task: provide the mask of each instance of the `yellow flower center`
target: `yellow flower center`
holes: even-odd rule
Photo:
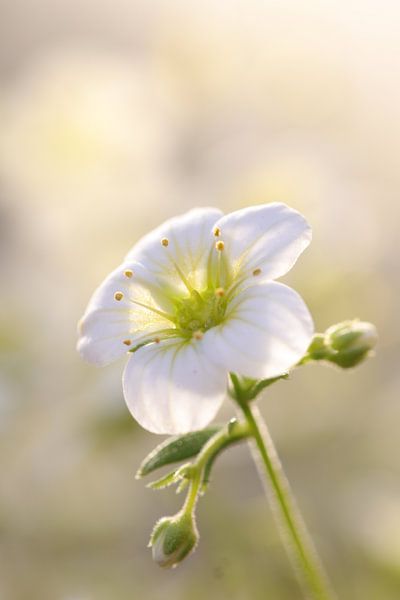
[[[217,325],[222,321],[225,314],[227,302],[221,294],[212,289],[208,289],[202,293],[200,293],[194,289],[187,298],[180,299],[176,301],[176,309],[175,322],[178,333],[184,337],[192,337],[195,332],[204,332]]]
[[[171,255],[171,263],[180,279],[186,289],[186,296],[172,294],[168,296],[174,307],[168,314],[152,303],[133,297],[126,298],[133,304],[142,307],[150,313],[157,315],[170,322],[170,326],[158,330],[148,337],[144,336],[139,343],[131,347],[132,342],[129,338],[122,342],[129,347],[129,351],[132,352],[149,343],[159,343],[164,339],[179,338],[201,340],[206,331],[220,324],[226,316],[227,306],[240,285],[243,279],[236,280],[226,255],[224,240],[219,239],[213,242],[207,267],[206,288],[201,291],[195,290],[191,283],[191,278],[187,276]],[[160,241],[166,252],[169,252],[170,241],[163,237]],[[116,301],[121,302],[125,297],[123,292],[118,291],[113,295]],[[124,272],[125,278],[130,279],[134,278],[134,271],[127,268]],[[219,238],[221,231],[217,226],[213,232],[215,237]],[[261,272],[261,268],[257,268],[251,273],[257,277]]]

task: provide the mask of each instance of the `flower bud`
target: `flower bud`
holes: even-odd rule
[[[161,518],[156,524],[152,533],[149,545],[152,549],[153,560],[158,563],[161,567],[174,567],[186,557],[195,547],[198,541],[199,536],[193,515],[190,513],[180,511],[176,516]]]
[[[326,332],[327,343],[335,353],[328,359],[332,362],[344,368],[354,367],[365,359],[376,344],[377,340],[377,332],[375,326],[371,323],[355,320],[344,322],[330,327]]]

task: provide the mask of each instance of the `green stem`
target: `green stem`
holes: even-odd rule
[[[195,461],[196,466],[200,471],[206,465],[209,460],[220,452],[228,444],[232,444],[243,439],[251,434],[249,426],[246,422],[239,422],[234,419],[234,420],[210,438],[208,442],[204,446]]]
[[[212,436],[202,449],[192,466],[192,475],[189,489],[183,510],[190,512],[194,510],[200,490],[205,474],[208,478],[210,467],[210,461],[212,462],[223,449],[251,435],[251,431],[247,422],[238,422],[235,420]]]
[[[201,471],[195,470],[190,482],[189,490],[183,507],[182,511],[187,514],[192,514],[195,508],[197,502],[201,480]]]
[[[263,464],[261,466],[256,456],[256,463],[263,475],[267,476],[269,495],[276,519],[281,529],[288,554],[292,559],[307,597],[316,600],[333,600],[334,597],[319,559],[295,501],[266,425],[257,409],[238,395],[236,399],[246,419]]]

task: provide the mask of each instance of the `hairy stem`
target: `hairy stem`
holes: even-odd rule
[[[307,598],[315,600],[333,600],[334,596],[331,590],[326,576],[313,544],[297,506],[268,430],[257,408],[242,398],[239,393],[236,398],[248,424],[255,446],[253,454],[262,479],[266,481],[268,494],[275,517],[283,536],[286,549],[293,563]],[[234,382],[236,393],[238,389]]]
[[[228,446],[238,442],[252,434],[248,422],[238,423],[235,418],[225,427],[212,436],[208,442],[204,446],[194,462],[192,466],[192,475],[188,494],[185,502],[184,509],[189,512],[193,511],[196,504],[201,485],[208,479],[210,470],[214,461],[221,451]]]

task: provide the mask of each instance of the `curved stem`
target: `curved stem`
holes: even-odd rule
[[[204,477],[208,475],[213,462],[220,452],[229,445],[236,443],[252,434],[248,422],[239,422],[235,419],[222,429],[212,436],[202,449],[198,455],[192,466],[193,472],[187,497],[183,509],[192,512],[196,504],[198,496],[201,486],[204,482]]]
[[[251,435],[251,430],[247,422],[239,422],[234,418],[230,423],[214,435],[209,440],[204,446],[196,459],[194,463],[199,470],[203,468],[210,459],[218,454],[221,450],[225,448],[227,444],[232,444],[239,441],[248,436]]]
[[[189,485],[190,485],[189,489],[182,511],[189,514],[192,514],[194,510],[196,505],[200,487],[201,481],[201,472],[198,470],[196,470],[191,480]]]
[[[295,501],[268,430],[257,409],[238,395],[236,399],[245,417],[262,461],[261,466],[258,455],[254,457],[262,476],[265,476],[269,484],[268,491],[275,516],[283,535],[286,548],[290,557],[293,561],[307,597],[316,600],[333,600],[334,597],[319,559]]]

